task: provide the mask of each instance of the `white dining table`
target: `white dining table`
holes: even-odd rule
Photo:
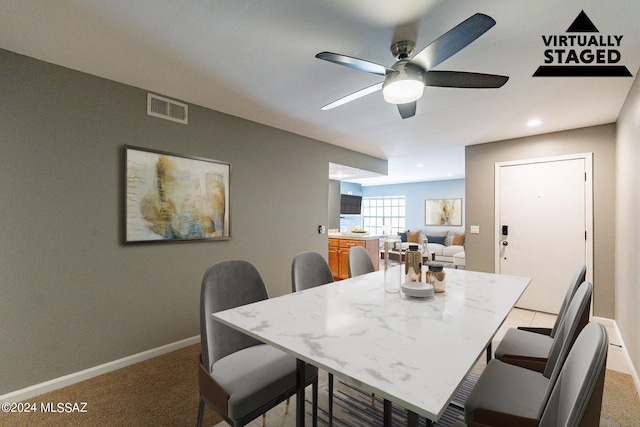
[[[446,269],[446,291],[426,298],[409,297],[402,292],[389,294],[384,288],[385,276],[400,281],[402,277],[402,265],[383,270],[212,314],[216,320],[297,357],[299,371],[309,363],[382,398],[388,403],[400,405],[409,411],[409,425],[417,425],[418,415],[432,422],[439,420],[458,389],[530,282],[529,278],[451,269]],[[304,390],[301,384],[298,390],[297,425],[304,426]],[[390,405],[385,404],[385,422],[390,421]]]

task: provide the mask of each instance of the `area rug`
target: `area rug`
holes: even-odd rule
[[[339,381],[334,391],[334,414],[333,425],[337,427],[383,427],[383,400],[375,396],[373,404],[371,394],[351,385]],[[464,419],[462,407],[467,398],[477,381],[477,377],[469,375],[460,388],[453,400],[456,404],[448,407],[442,417],[434,426],[439,427],[448,427],[456,422]],[[392,408],[392,426],[407,426],[407,411],[395,404]],[[318,426],[328,426],[328,419],[326,411],[319,409]],[[426,426],[426,419],[420,416],[419,426]],[[309,417],[311,412],[307,411]]]
[[[383,400],[376,396],[372,405],[372,394],[336,379],[334,386],[334,402],[333,427],[383,427]],[[285,404],[279,405],[268,412],[266,418],[266,427],[295,427],[295,396],[290,401],[289,411],[285,414]],[[319,388],[318,427],[328,427],[328,391],[326,382],[322,377]],[[449,427],[455,422],[463,419],[463,410],[451,405],[445,412],[438,423],[433,424],[437,427]],[[477,381],[477,377],[470,375],[461,387],[453,400],[462,406],[466,398]],[[406,410],[394,404],[392,408],[392,426],[406,426],[407,414]],[[307,387],[306,396],[306,412],[305,425],[312,426],[311,387]],[[249,427],[262,427],[262,416],[247,425]],[[421,416],[419,426],[426,427],[426,420]],[[221,422],[214,427],[226,427],[227,423]]]
[[[371,393],[365,391],[336,379],[334,386],[334,411],[333,426],[338,427],[383,427],[383,400],[375,396],[373,406]],[[477,380],[477,376],[472,373],[467,378],[454,397],[454,405],[449,406],[439,421],[433,425],[436,427],[448,427],[464,418],[462,407]],[[266,418],[266,427],[295,427],[295,397],[291,398],[288,414],[284,404],[279,405],[268,412]],[[328,427],[328,392],[326,380],[326,374],[322,371],[319,388],[318,427]],[[636,427],[635,418],[616,423],[610,419],[603,406],[603,412],[599,427]],[[407,414],[405,409],[394,404],[392,411],[392,427],[406,427]],[[306,396],[306,420],[305,425],[312,426],[311,401],[311,387],[307,387]],[[262,427],[262,416],[247,425],[249,427]],[[621,408],[615,408],[615,412],[629,412],[629,408],[621,402]],[[426,419],[420,416],[419,427],[426,427]],[[227,427],[227,423],[221,422],[214,427]],[[621,374],[621,381],[625,381],[625,376]]]

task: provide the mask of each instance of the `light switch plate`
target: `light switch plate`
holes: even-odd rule
[[[471,225],[470,228],[470,233],[473,234],[479,234],[479,226],[475,225]]]

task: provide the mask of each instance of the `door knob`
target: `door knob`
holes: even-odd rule
[[[508,246],[508,241],[502,241],[502,245],[504,246]]]

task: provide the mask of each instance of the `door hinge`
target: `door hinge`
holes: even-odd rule
[[[584,234],[585,236],[585,240],[589,240],[587,238],[587,232],[586,230]]]

